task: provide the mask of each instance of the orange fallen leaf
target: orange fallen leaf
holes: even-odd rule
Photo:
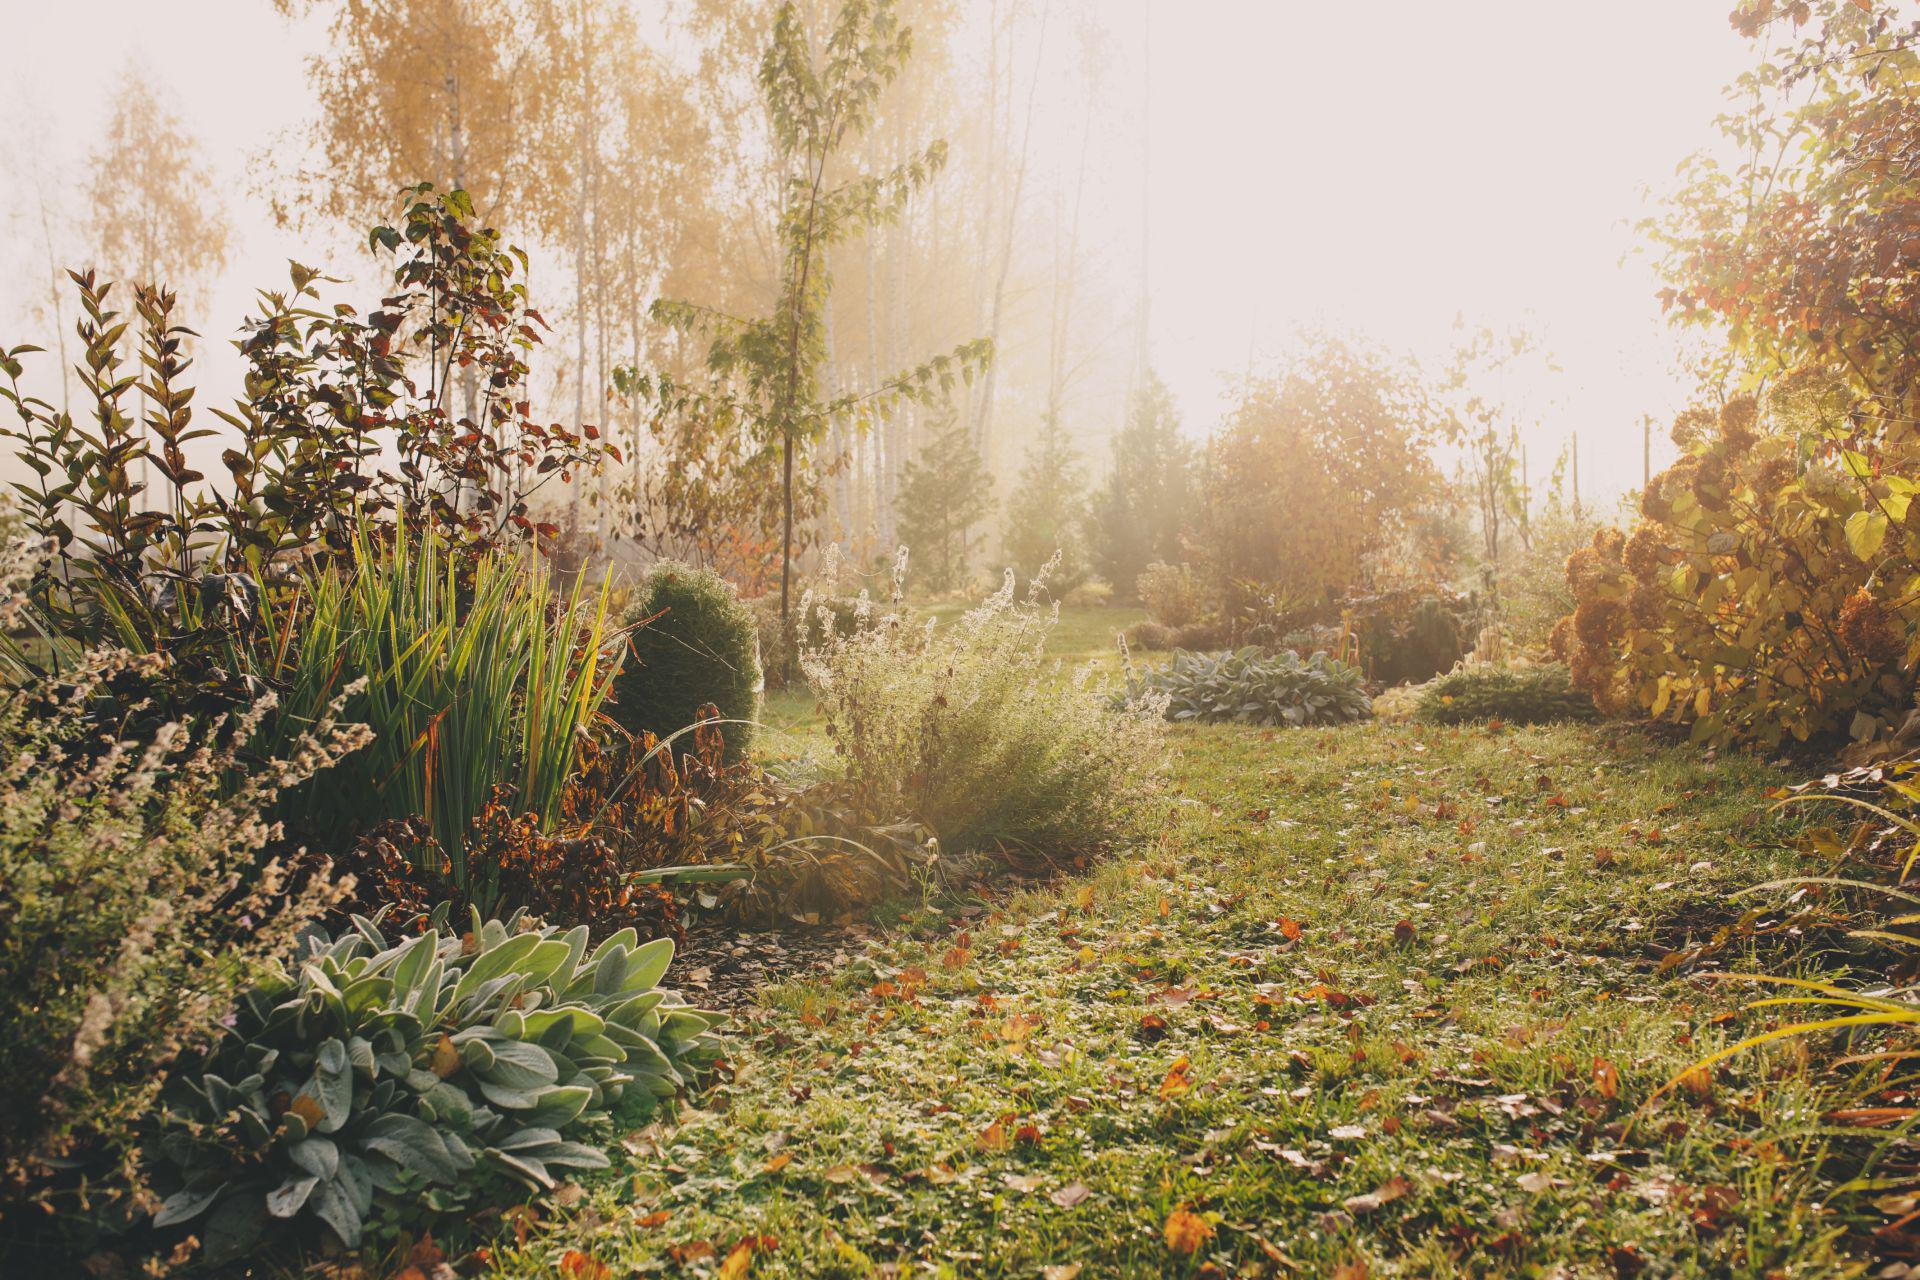
[[[1619,1095],[1619,1080],[1617,1068],[1605,1058],[1595,1057],[1593,1061],[1592,1078],[1596,1091],[1602,1099],[1613,1100]]]
[[[306,1093],[301,1093],[293,1101],[288,1110],[305,1122],[310,1130],[316,1127],[324,1118],[324,1109],[317,1099]]]
[[[462,1059],[458,1048],[446,1034],[442,1034],[435,1044],[430,1061],[430,1070],[442,1079],[448,1078],[462,1067]]]
[[[1191,1089],[1192,1083],[1188,1075],[1191,1066],[1190,1061],[1186,1056],[1182,1055],[1171,1065],[1159,1087],[1159,1097],[1165,1101],[1181,1096]]]
[[[1213,1225],[1200,1216],[1181,1205],[1168,1216],[1164,1225],[1163,1234],[1167,1247],[1173,1252],[1185,1255],[1193,1254],[1210,1242],[1215,1232]]]
[[[605,1264],[578,1250],[568,1250],[561,1258],[560,1267],[561,1275],[579,1280],[608,1280],[610,1273]]]

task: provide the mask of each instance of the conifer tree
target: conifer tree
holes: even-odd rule
[[[1190,503],[1192,451],[1179,435],[1178,418],[1169,392],[1150,370],[1142,386],[1133,397],[1126,422],[1114,441],[1114,467],[1095,499],[1093,515],[1093,565],[1120,595],[1131,595],[1138,575],[1153,562],[1177,563],[1182,559],[1181,536]]]
[[[930,437],[917,458],[906,465],[899,503],[898,520],[901,537],[909,551],[909,568],[915,582],[932,592],[947,592],[965,584],[971,560],[984,538],[973,531],[992,510],[991,479],[964,423],[951,417]]]
[[[1087,503],[1082,462],[1053,415],[1046,415],[1008,505],[1008,521],[1003,544],[1007,561],[1023,584],[1030,581],[1057,553],[1059,557],[1046,586],[1055,596],[1071,590],[1085,581],[1090,569],[1086,541]]]

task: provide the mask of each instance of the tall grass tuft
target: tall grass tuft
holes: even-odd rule
[[[1157,706],[1145,714],[1105,710],[1103,693],[1091,687],[1092,668],[1069,674],[1044,649],[1058,618],[1057,606],[1041,606],[1033,595],[1017,600],[1011,574],[1001,589],[973,610],[946,625],[918,624],[903,610],[865,617],[849,630],[824,622],[824,640],[802,652],[801,666],[820,700],[834,752],[833,767],[850,787],[863,813],[918,819],[931,827],[947,851],[1023,851],[1047,855],[1088,851],[1137,831],[1155,797],[1162,747]]]
[[[454,887],[487,913],[497,902],[499,867],[469,865],[468,826],[500,787],[510,792],[515,810],[534,814],[545,831],[559,820],[561,796],[577,757],[579,735],[598,716],[618,659],[606,625],[606,585],[589,600],[578,582],[564,601],[551,597],[547,570],[537,560],[501,553],[465,557],[434,530],[399,529],[389,540],[369,525],[357,530],[352,565],[320,571],[307,582],[306,620],[276,735],[296,734],[344,693],[344,719],[364,722],[374,730],[374,742],[301,796],[297,819],[310,836],[336,848],[356,830],[389,818],[424,817],[447,860]]]

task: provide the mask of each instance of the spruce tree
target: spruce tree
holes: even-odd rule
[[[1094,565],[1121,596],[1131,596],[1139,573],[1156,560],[1173,564],[1182,561],[1181,533],[1188,516],[1191,489],[1192,449],[1179,437],[1178,418],[1169,392],[1152,372],[1132,398],[1126,423],[1114,439],[1114,468],[1094,501]]]
[[[950,418],[922,448],[917,458],[907,463],[898,501],[899,535],[909,551],[910,573],[914,582],[935,594],[952,590],[965,584],[971,559],[983,539],[972,531],[992,510],[991,480],[964,424]]]
[[[1057,596],[1073,589],[1086,579],[1090,570],[1086,541],[1087,503],[1081,460],[1054,416],[1047,415],[1008,504],[1008,521],[1003,544],[1006,558],[1022,584],[1028,583],[1057,552],[1059,559],[1047,583],[1049,591]]]

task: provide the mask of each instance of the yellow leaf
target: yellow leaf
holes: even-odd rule
[[[719,1280],[742,1280],[748,1273],[754,1248],[754,1240],[743,1240],[730,1251],[717,1272]]]
[[[1887,515],[1881,511],[1869,509],[1856,512],[1847,519],[1844,529],[1848,546],[1861,561],[1869,561],[1879,552],[1885,540],[1888,527]]]

